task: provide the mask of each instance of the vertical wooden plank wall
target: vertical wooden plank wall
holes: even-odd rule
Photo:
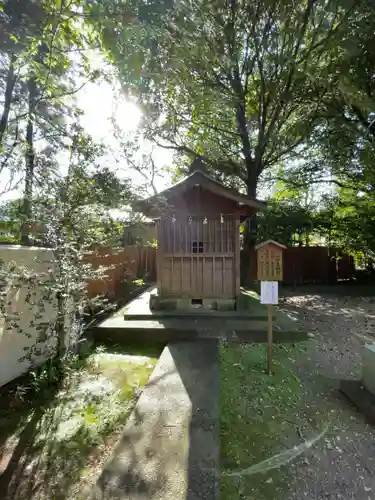
[[[157,222],[157,237],[158,245],[156,259],[157,281],[157,290],[159,294],[161,294],[162,288],[162,276],[163,248],[163,221],[164,220],[160,219]]]
[[[225,297],[234,297],[240,292],[239,273],[239,219],[223,214],[223,223],[220,215],[212,217],[194,216],[190,219],[188,214],[176,213],[174,221],[172,214],[161,221],[159,246],[160,252],[158,257],[160,275],[158,282],[165,296],[193,296],[198,298]]]

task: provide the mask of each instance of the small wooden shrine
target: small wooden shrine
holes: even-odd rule
[[[199,307],[215,309],[235,309],[236,299],[240,294],[240,222],[265,208],[264,204],[225,186],[215,180],[205,172],[201,163],[196,160],[191,167],[189,176],[161,193],[145,200],[138,204],[138,209],[148,216],[157,220],[157,295],[152,298],[151,308],[166,308],[188,310],[193,307]]]

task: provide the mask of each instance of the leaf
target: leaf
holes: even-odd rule
[[[85,424],[89,425],[98,424],[100,421],[99,417],[96,412],[96,407],[94,406],[89,406],[85,409],[84,414],[84,420]]]

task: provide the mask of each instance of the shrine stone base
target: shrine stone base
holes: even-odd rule
[[[188,298],[162,297],[157,294],[152,294],[150,297],[150,310],[163,310],[176,311],[193,312],[195,313],[201,311],[203,312],[208,311],[236,311],[236,299],[220,298],[206,298],[199,300]]]

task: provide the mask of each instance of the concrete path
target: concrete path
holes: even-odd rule
[[[217,340],[196,340],[171,343],[165,348],[154,371],[125,427],[120,443],[102,472],[92,497],[96,500],[110,499],[123,500],[217,500],[219,496],[219,461],[220,457],[219,414],[219,344]]]

